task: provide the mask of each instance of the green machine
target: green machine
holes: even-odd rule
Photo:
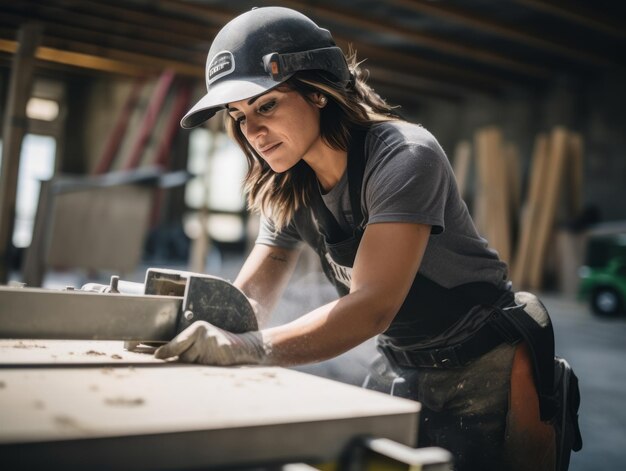
[[[592,310],[596,315],[613,316],[624,312],[626,305],[626,233],[619,234],[601,235],[591,237],[587,245],[585,265],[580,268],[581,282],[579,288],[579,299],[589,302]]]

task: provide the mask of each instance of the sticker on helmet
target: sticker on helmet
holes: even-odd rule
[[[206,79],[208,84],[235,71],[235,61],[232,53],[228,51],[223,51],[216,54],[206,68]]]

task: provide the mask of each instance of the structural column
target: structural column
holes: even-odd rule
[[[38,24],[30,23],[22,26],[18,34],[18,45],[13,60],[4,117],[2,140],[2,161],[0,171],[0,284],[4,284],[8,281],[9,269],[9,258],[16,208],[16,198],[20,157],[23,138],[27,128],[26,105],[31,94],[33,79],[33,72],[35,64],[35,53],[40,41],[42,29]]]

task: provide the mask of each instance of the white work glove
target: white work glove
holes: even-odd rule
[[[269,352],[269,345],[265,343],[260,332],[255,331],[238,334],[232,333],[219,328],[205,321],[196,321],[167,344],[160,347],[155,353],[155,357],[159,359],[170,359],[177,357],[182,362],[221,366],[251,364],[267,364],[267,356]]]

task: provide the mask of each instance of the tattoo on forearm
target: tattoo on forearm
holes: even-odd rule
[[[271,253],[269,256],[269,258],[275,261],[286,263],[287,261],[287,257],[283,255],[276,253]]]

